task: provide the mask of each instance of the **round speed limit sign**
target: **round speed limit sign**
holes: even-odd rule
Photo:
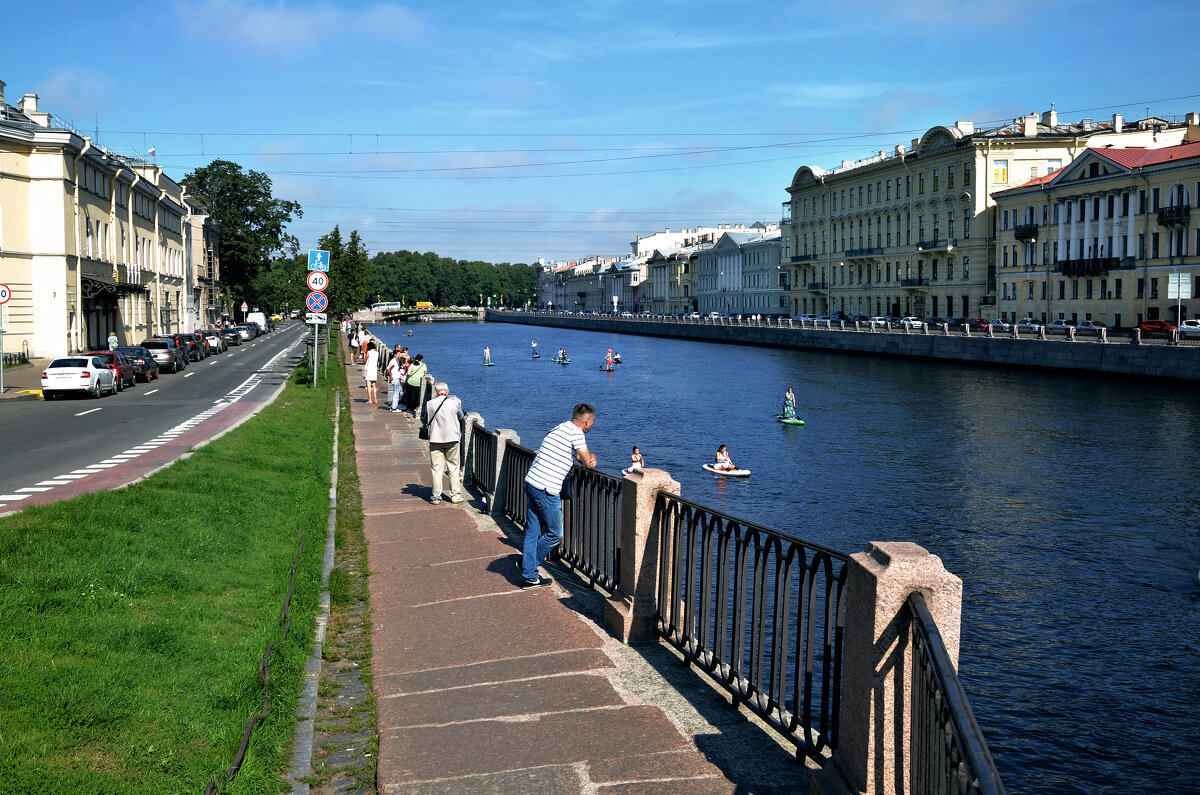
[[[12,295],[10,288],[4,284],[0,284],[0,305],[7,303],[10,299]]]
[[[325,290],[329,283],[329,278],[327,272],[317,271],[310,271],[307,276],[307,284],[311,291],[321,292]]]

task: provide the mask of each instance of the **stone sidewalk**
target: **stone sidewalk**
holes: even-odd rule
[[[461,505],[429,504],[431,474],[425,444],[417,439],[415,420],[366,403],[357,389],[352,406],[368,553],[374,678],[379,732],[378,787],[383,793],[731,793],[736,787],[701,753],[677,719],[634,695],[618,672],[627,648],[569,604],[570,594],[558,585],[526,592],[519,589],[518,548],[472,500]]]

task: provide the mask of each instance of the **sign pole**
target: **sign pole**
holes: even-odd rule
[[[4,331],[3,315],[4,311],[4,305],[0,302],[0,395],[4,394],[4,349],[3,345]]]
[[[312,328],[313,340],[313,353],[310,361],[310,365],[312,369],[312,385],[314,389],[316,388],[317,376],[317,365],[316,360],[318,340],[318,326],[314,323]]]

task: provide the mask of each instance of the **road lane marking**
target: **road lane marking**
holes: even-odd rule
[[[17,490],[18,493],[39,493],[49,491],[51,487],[26,487]]]
[[[148,391],[144,393],[144,396],[148,396],[157,392],[161,390],[159,388],[155,388],[155,389]]]
[[[82,416],[101,410],[102,407],[92,409],[88,410],[75,414],[75,416]]]
[[[71,482],[66,478],[70,476],[59,476],[58,478],[37,483],[36,486],[50,486],[65,485]]]
[[[67,481],[80,479],[88,476],[88,475],[93,473],[89,471],[77,474],[67,474],[56,476],[56,480],[62,480]]]
[[[25,499],[31,495],[27,494],[10,494],[8,495],[0,495],[0,501],[15,501]]]
[[[182,377],[186,378],[190,377],[194,375],[194,373],[187,373]]]

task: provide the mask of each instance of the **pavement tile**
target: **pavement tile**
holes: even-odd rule
[[[536,715],[623,705],[622,699],[606,677],[588,674],[574,674],[565,676],[482,685],[445,691],[380,698],[377,702],[378,730],[425,725],[435,725],[513,716]],[[522,664],[517,660],[512,669],[519,670]]]
[[[551,587],[523,593],[511,585],[514,591],[493,596],[401,608],[373,609],[372,624],[373,667],[376,676],[521,657],[570,649],[600,647],[601,639],[570,610],[562,606],[559,597]]]
[[[380,527],[377,539],[372,539],[368,547],[368,570],[374,572],[391,571],[460,560],[470,560],[480,558],[495,558],[505,555],[516,556],[519,552],[505,541],[505,537],[497,533],[478,531],[465,535],[450,529],[445,530],[441,536],[426,536],[417,543],[415,538],[393,541],[382,540],[390,531]],[[377,521],[384,517],[371,517]]]
[[[389,572],[374,572],[368,582],[370,603],[375,610],[408,605],[417,605],[476,597],[501,592],[507,593],[519,585],[519,576],[511,562],[506,566],[498,565],[495,558],[477,558],[475,559]]]
[[[395,784],[382,787],[383,795],[513,795],[517,793],[559,793],[580,792],[583,787],[578,767],[573,765],[531,767],[526,769],[481,775],[460,777],[406,784]]]
[[[625,784],[604,785],[594,790],[599,795],[729,795],[736,790],[736,786],[723,777],[717,776],[683,780],[643,781]],[[806,786],[798,782],[796,789],[787,791],[799,793],[807,791]]]
[[[518,680],[523,677],[533,678],[569,673],[614,668],[614,663],[604,652],[596,648],[562,650],[546,654],[389,675],[375,675],[374,690],[380,698],[395,694],[415,693],[461,687],[479,684]]]
[[[618,708],[546,715],[525,721],[485,721],[385,730],[380,733],[378,784],[385,789],[394,784],[465,775],[523,769],[535,760],[540,765],[564,764],[622,756],[632,747],[647,752],[683,749],[689,745],[659,709],[646,706],[627,706]]]
[[[597,784],[691,778],[712,775],[715,769],[703,755],[690,749],[653,754],[639,754],[593,761],[589,766],[589,779]]]

